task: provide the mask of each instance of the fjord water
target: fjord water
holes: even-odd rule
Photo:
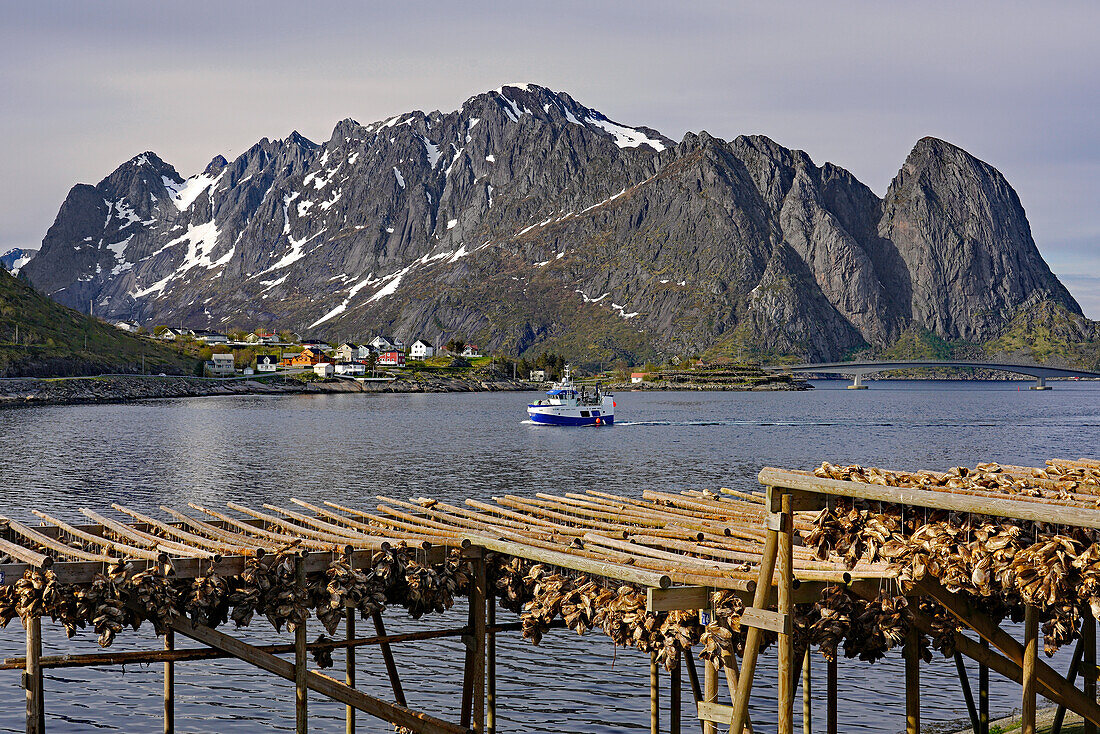
[[[824,460],[899,468],[943,468],[985,461],[1039,465],[1048,457],[1075,458],[1100,451],[1100,384],[1056,382],[1051,392],[1030,391],[1024,382],[877,381],[868,390],[852,391],[835,381],[818,383],[815,391],[767,393],[619,393],[615,427],[566,429],[526,424],[523,394],[356,395],[206,398],[113,405],[41,407],[0,411],[0,514],[36,521],[30,510],[38,507],[66,520],[84,521],[78,508],[107,509],[113,501],[146,510],[197,503],[220,507],[228,500],[285,505],[289,496],[372,508],[377,494],[400,498],[432,496],[453,501],[507,494],[582,492],[592,488],[636,497],[647,487],[671,491],[729,486],[753,491],[762,465],[809,469]],[[602,633],[551,632],[537,649],[511,633],[498,639],[499,732],[614,732],[648,728],[648,658],[633,650],[615,650]],[[236,733],[294,729],[293,686],[227,659],[176,665],[178,731]],[[53,731],[160,732],[161,666],[49,670],[45,684],[48,724]],[[840,659],[840,730],[890,733],[904,729],[903,664],[897,651],[875,665]],[[457,721],[462,661],[461,642],[446,640],[401,645],[396,652],[410,706]],[[937,658],[923,669],[922,714],[925,722],[961,722],[966,714],[953,663]],[[775,727],[775,654],[769,651],[760,662],[751,715],[761,730]],[[0,731],[23,731],[24,706],[18,671],[0,671]],[[368,647],[359,651],[361,688],[390,698],[380,652]],[[93,652],[97,647],[89,630],[67,642],[60,626],[45,622],[45,654]],[[461,603],[445,616],[412,622],[400,612],[387,613],[388,632],[463,624],[466,611]],[[342,732],[344,707],[312,697],[311,732]],[[992,713],[1006,713],[1019,706],[1019,686],[992,676]],[[148,627],[120,635],[114,650],[152,648],[159,644]],[[17,620],[0,633],[0,656],[21,655],[24,637]],[[259,620],[236,634],[255,642],[290,641]],[[382,733],[393,728],[360,714],[360,731]],[[814,655],[816,694],[823,694],[823,662]],[[824,724],[824,707],[815,704],[816,729]],[[1050,662],[1064,670],[1068,650]],[[338,652],[336,676],[344,665]]]

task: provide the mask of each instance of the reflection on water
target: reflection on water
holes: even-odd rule
[[[837,381],[804,393],[620,393],[618,423],[610,428],[564,429],[526,424],[523,394],[361,395],[207,398],[122,405],[46,407],[0,411],[0,513],[36,521],[29,508],[44,507],[65,519],[82,520],[79,507],[105,509],[114,501],[154,512],[159,505],[285,502],[290,496],[370,507],[379,493],[402,498],[429,495],[452,501],[513,493],[607,491],[636,496],[649,487],[673,491],[727,486],[754,489],[761,466],[811,467],[824,459],[903,468],[940,468],[989,460],[1022,465],[1095,452],[1100,443],[1100,384],[1058,382],[1050,393],[1019,390],[1016,383],[875,382],[867,391],[848,391]],[[514,635],[501,636],[498,663],[501,732],[618,732],[648,727],[648,660],[635,651],[614,649],[604,635],[554,632],[536,649]],[[293,686],[233,660],[177,665],[177,723],[180,731],[236,733],[294,729]],[[160,731],[160,666],[52,670],[45,680],[49,723],[54,731],[120,730],[133,734]],[[904,728],[903,666],[899,654],[872,665],[841,659],[841,731],[894,732]],[[401,645],[398,658],[411,706],[455,720],[459,701],[462,649],[457,639]],[[923,716],[927,722],[965,719],[965,709],[952,662],[938,659],[924,669]],[[762,660],[751,715],[761,729],[774,728],[775,659],[770,651]],[[0,732],[23,730],[23,696],[17,671],[0,672]],[[390,696],[379,651],[361,650],[361,687],[383,698]],[[46,654],[91,652],[98,648],[88,631],[67,642],[60,627],[45,624]],[[311,732],[342,732],[343,706],[313,698]],[[415,622],[394,613],[386,621],[393,632],[464,623],[461,603],[444,617]],[[1006,713],[1019,705],[1019,686],[994,678],[991,708]],[[0,633],[0,656],[22,655],[23,635],[17,623]],[[119,637],[116,650],[159,646],[148,628]],[[262,622],[239,632],[243,638],[266,643],[280,638]],[[389,732],[393,729],[361,715],[362,732]],[[1051,664],[1063,670],[1069,654],[1058,654]]]

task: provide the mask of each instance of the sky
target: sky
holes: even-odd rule
[[[19,246],[37,247],[73,183],[96,183],[120,164],[146,149],[154,151],[186,177],[201,170],[216,153],[232,159],[262,137],[282,138],[295,129],[315,141],[327,140],[336,122],[348,116],[365,123],[412,110],[456,110],[466,98],[509,82],[536,82],[561,91],[623,123],[654,127],[675,140],[700,129],[727,140],[739,134],[764,134],[813,158],[842,165],[882,196],[915,142],[926,134],[946,139],[998,168],[1018,192],[1042,254],[1092,318],[1100,320],[1100,42],[1100,2],[776,2],[525,2],[318,2],[194,0],[183,3],[0,0],[0,253]]]

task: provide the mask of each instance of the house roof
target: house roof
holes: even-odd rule
[[[435,348],[433,347],[435,346],[421,339],[418,339],[414,342],[413,342],[412,346],[416,346],[417,344],[421,344],[427,347]]]

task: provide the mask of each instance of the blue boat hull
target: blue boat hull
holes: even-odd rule
[[[614,415],[595,417],[581,417],[558,415],[553,415],[542,413],[529,411],[529,417],[533,422],[546,425],[573,426],[597,426],[596,420],[601,420],[600,425],[612,425],[614,422]]]

